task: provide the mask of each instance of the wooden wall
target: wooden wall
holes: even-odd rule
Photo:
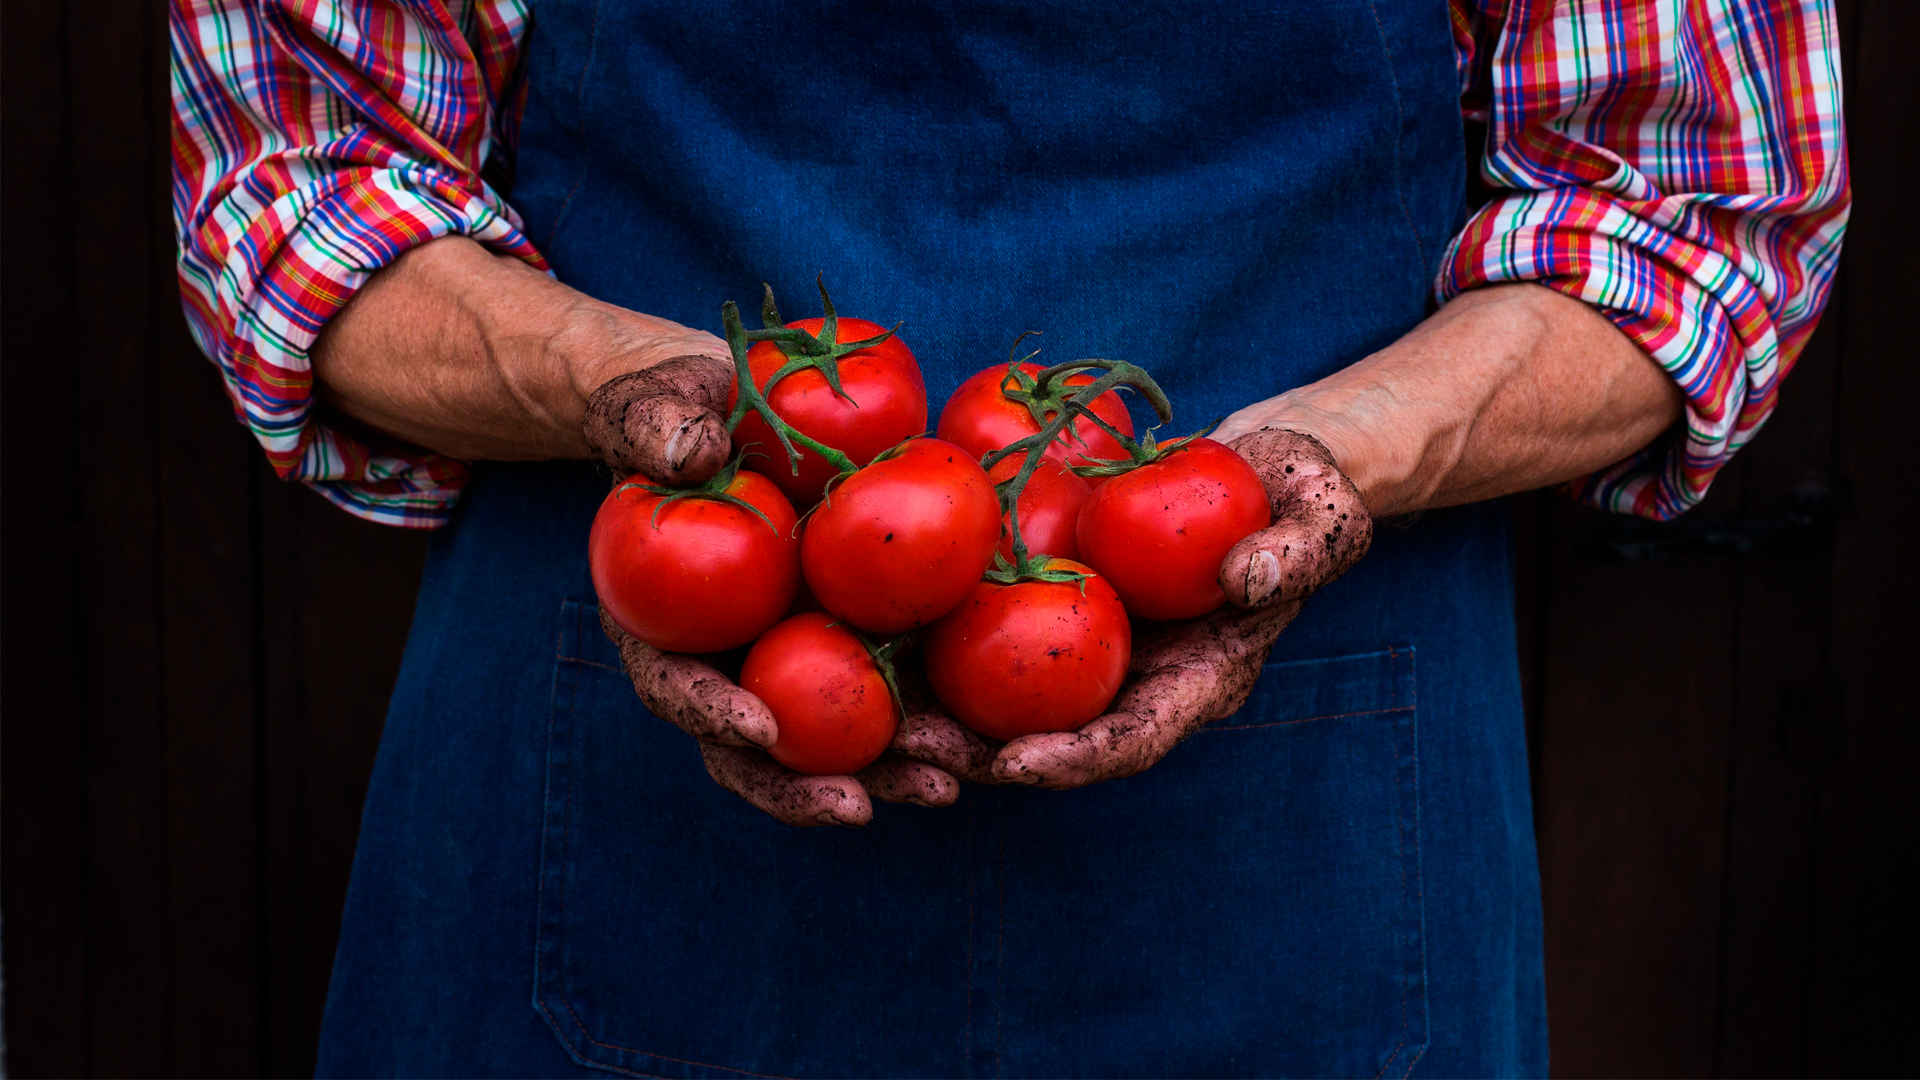
[[[361,801],[425,549],[425,536],[362,524],[270,476],[183,329],[172,271],[167,179],[165,17],[157,2],[4,0],[0,460],[4,531],[0,768],[7,1046],[13,1075],[278,1075],[308,1071]],[[1920,20],[1908,0],[1842,3],[1857,208],[1834,304],[1773,419],[1688,528],[1641,536],[1545,494],[1515,500],[1521,619],[1541,842],[1555,1072],[1565,1075],[1914,1075],[1920,1068],[1914,1039],[1916,904],[1901,872],[1920,848],[1920,710],[1912,702],[1919,545],[1907,446],[1920,408],[1920,279],[1906,217],[1920,133]],[[1789,507],[1824,489],[1837,501],[1830,534],[1795,554],[1735,557],[1724,550],[1741,537],[1778,538]],[[1635,542],[1695,551],[1626,564],[1598,558]]]

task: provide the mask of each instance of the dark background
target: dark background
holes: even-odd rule
[[[165,10],[154,0],[5,0],[0,402],[4,631],[0,901],[4,903],[7,1044],[12,1075],[252,1075],[308,1072],[365,783],[405,635],[427,537],[359,522],[272,476],[183,328],[173,270],[168,185]],[[1521,633],[1544,889],[1554,1072],[1566,1075],[1916,1075],[1918,900],[1903,868],[1920,851],[1920,707],[1915,704],[1916,513],[1908,450],[1920,420],[1920,280],[1911,228],[1920,127],[1920,7],[1909,0],[1839,0],[1856,207],[1835,296],[1773,419],[1688,520],[1644,531],[1540,493],[1514,500]]]

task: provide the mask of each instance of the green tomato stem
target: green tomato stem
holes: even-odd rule
[[[1015,477],[996,485],[996,494],[1009,521],[1015,558],[1010,565],[999,555],[986,577],[1006,584],[1017,580],[1081,581],[1084,590],[1084,573],[1045,570],[1045,555],[1036,558],[1027,545],[1019,521],[1018,500],[1049,447],[1077,419],[1084,416],[1116,439],[1134,460],[1129,468],[1153,459],[1154,451],[1121,434],[1092,411],[1091,403],[1117,386],[1127,386],[1143,395],[1163,422],[1171,418],[1171,404],[1145,369],[1123,361],[1084,359],[1051,366],[1035,376],[1027,376],[1010,360],[1009,377],[1020,385],[1021,393],[1006,395],[1029,406],[1041,430],[982,457],[982,466],[989,469],[1017,453],[1025,456]],[[1099,370],[1103,374],[1068,394],[1066,378],[1081,371]],[[1007,391],[1007,379],[1002,381],[1003,393]]]

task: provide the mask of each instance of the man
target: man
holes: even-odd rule
[[[206,1],[175,10],[178,199],[188,313],[276,466],[364,517],[447,529],[436,542],[370,792],[322,1039],[323,1073],[910,1074],[1540,1073],[1546,1070],[1537,895],[1499,495],[1568,480],[1595,504],[1661,517],[1684,511],[1763,419],[1826,294],[1846,210],[1834,27],[1825,4],[1470,3],[1349,0],[1273,12],[1095,5],[785,10],[550,0],[533,20],[520,3],[255,5]],[[1079,732],[987,745],[928,707],[909,719],[890,754],[858,777],[797,777],[765,757],[772,717],[714,667],[604,635],[584,569],[585,530],[609,477],[578,459],[690,482],[724,461],[725,348],[699,327],[767,279],[793,302],[824,271],[844,312],[905,326],[936,399],[1036,326],[1057,356],[1106,355],[1142,362],[1169,389],[1181,432],[1212,418],[1262,475],[1277,517],[1221,567],[1231,609],[1189,624],[1140,628],[1134,674],[1110,713]],[[1486,123],[1486,206],[1464,209],[1462,114]]]

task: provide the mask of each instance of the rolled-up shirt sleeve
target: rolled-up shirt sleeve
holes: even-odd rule
[[[545,268],[512,209],[481,176],[483,164],[510,132],[514,61],[527,19],[521,3],[339,2],[297,3],[287,0],[176,0],[171,12],[173,197],[183,300],[192,333],[222,374],[237,417],[254,433],[279,476],[304,481],[350,513],[389,524],[431,528],[444,522],[469,472],[465,463],[417,448],[336,430],[317,414],[309,350],[323,327],[373,271],[432,238],[457,233]]]
[[[1452,8],[1466,114],[1487,126],[1480,178],[1494,190],[1445,253],[1435,289],[1441,300],[1489,282],[1535,281],[1595,305],[1677,381],[1686,398],[1685,423],[1670,436],[1572,486],[1583,502],[1663,520],[1698,504],[1718,470],[1757,432],[1775,406],[1780,383],[1804,345],[1830,292],[1850,200],[1843,130],[1837,29],[1830,1],[1790,0],[1456,0]]]

